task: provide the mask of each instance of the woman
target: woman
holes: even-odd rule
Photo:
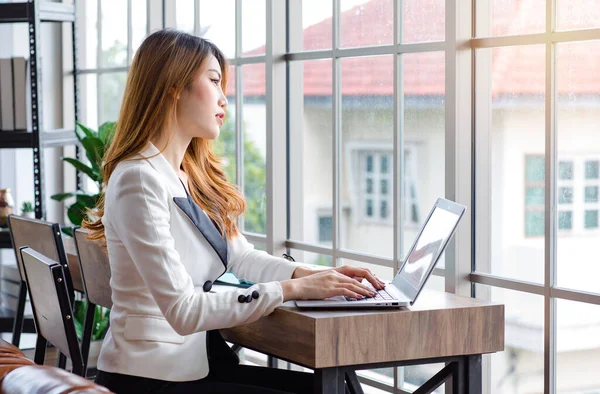
[[[353,277],[365,277],[377,288],[384,286],[367,270],[349,267],[315,271],[253,249],[236,228],[236,218],[244,212],[245,202],[239,191],[227,182],[218,158],[211,152],[211,141],[218,137],[227,104],[225,93],[228,66],[222,52],[210,42],[178,31],[162,30],[149,36],[138,49],[130,69],[115,135],[105,157],[103,170],[106,192],[93,214],[100,219],[86,223],[91,239],[106,243],[111,267],[112,308],[110,327],[100,352],[97,382],[118,393],[156,393],[311,392],[310,374],[237,365],[239,361],[215,330],[250,323],[271,312],[284,301],[295,299],[318,299],[340,295],[355,297],[370,296],[372,292]],[[258,284],[250,288],[211,293],[212,282],[229,270],[239,277]]]

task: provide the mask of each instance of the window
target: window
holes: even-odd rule
[[[374,152],[362,152],[359,154],[360,160],[359,168],[361,168],[361,201],[362,210],[359,215],[364,220],[383,223],[391,223],[392,219],[388,208],[392,202],[391,195],[392,176],[390,163],[393,162],[393,156],[391,152]]]
[[[544,236],[544,178],[544,156],[528,156],[525,158],[526,163],[525,212],[525,232],[526,236]]]
[[[584,188],[583,192],[584,196],[584,229],[599,229],[599,223],[600,201],[599,195],[600,185],[600,160],[584,160]]]
[[[361,221],[391,225],[393,221],[391,208],[393,204],[393,180],[392,176],[393,152],[382,150],[365,150],[358,153],[360,183],[359,210],[358,216]],[[414,226],[419,224],[419,215],[417,189],[415,170],[415,147],[405,147],[404,156],[404,182],[405,182],[403,203],[405,225]]]
[[[318,228],[319,240],[318,238],[319,243],[331,244],[333,237],[332,218],[331,214],[318,215]]]
[[[578,231],[595,229],[599,227],[598,218],[600,207],[598,194],[600,187],[599,165],[600,160],[580,159],[560,159],[557,166],[557,199],[558,209],[557,224],[558,230],[564,233],[571,231]],[[525,225],[525,236],[544,236],[544,203],[545,199],[544,188],[544,156],[526,156]]]

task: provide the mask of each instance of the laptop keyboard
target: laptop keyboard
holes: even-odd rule
[[[366,285],[366,286],[377,293],[374,297],[367,297],[360,299],[352,298],[347,296],[343,296],[345,297],[347,301],[357,301],[378,300],[396,300],[396,298],[389,294],[385,289],[379,290],[374,289],[370,283]]]

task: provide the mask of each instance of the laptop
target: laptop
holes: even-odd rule
[[[449,241],[453,235],[465,211],[466,207],[451,201],[439,198],[432,208],[422,226],[398,273],[393,280],[382,290],[377,291],[377,295],[372,298],[355,299],[343,296],[332,297],[322,300],[295,301],[296,306],[302,308],[367,308],[412,306],[426,283]],[[364,280],[365,284],[373,289],[371,284]]]

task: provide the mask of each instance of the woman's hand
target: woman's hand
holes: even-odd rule
[[[313,269],[306,267],[298,266],[292,275],[292,279],[302,278],[311,275],[328,270],[334,270],[349,277],[357,279],[360,282],[363,278],[368,280],[372,284],[374,288],[379,290],[385,288],[385,283],[377,278],[369,269],[356,267],[347,265],[326,269]]]
[[[310,275],[295,279],[280,281],[283,291],[284,302],[289,300],[312,299],[318,300],[336,296],[346,296],[359,299],[365,297],[373,297],[376,293],[371,290],[349,274],[360,272],[364,277],[368,277],[366,270],[354,267],[349,267],[343,270],[344,266],[339,268],[316,271]],[[378,286],[377,288],[382,288],[377,279],[368,272]]]
[[[374,288],[380,290],[385,288],[385,283],[376,277],[369,269],[356,267],[347,265],[342,265],[333,269],[344,275],[354,278],[361,282],[363,278],[370,282]]]

